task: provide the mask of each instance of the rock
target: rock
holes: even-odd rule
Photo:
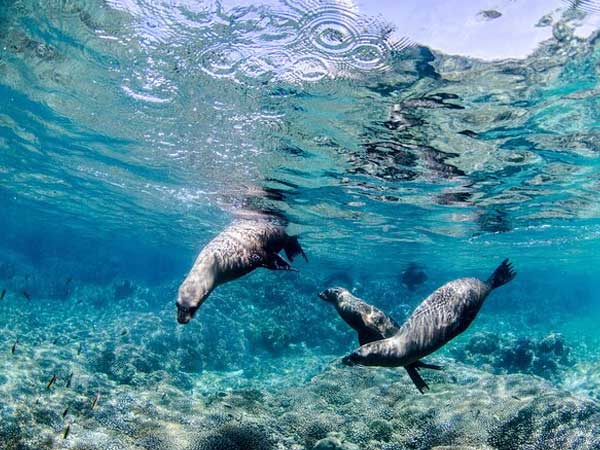
[[[327,437],[318,441],[313,448],[313,450],[360,450],[358,446],[354,444],[342,441],[343,437],[340,433],[330,433]]]
[[[529,373],[558,381],[565,371],[569,370],[573,363],[570,357],[570,349],[563,336],[557,333],[552,333],[543,338],[538,340],[525,337],[515,338],[502,337],[488,332],[480,332],[474,334],[466,344],[453,350],[453,355],[459,360],[473,365],[489,367],[496,373]]]

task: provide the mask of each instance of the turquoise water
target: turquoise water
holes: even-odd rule
[[[266,1],[262,3],[167,0],[0,1],[0,293],[0,441],[0,449],[224,449],[495,449],[600,448],[599,302],[600,230],[599,46],[600,8],[595,2],[436,2]],[[469,275],[485,279],[504,258],[511,258],[519,276],[492,294],[469,330],[427,359],[446,370],[422,373],[432,390],[421,396],[402,369],[346,367],[339,361],[358,346],[355,334],[317,294],[327,287],[342,286],[402,322],[429,293],[448,281]],[[176,292],[201,248],[245,210],[264,210],[285,218],[289,234],[298,235],[309,261],[295,260],[296,272],[259,271],[217,288],[188,325],[176,324]],[[409,288],[401,275],[413,263],[427,276]]]

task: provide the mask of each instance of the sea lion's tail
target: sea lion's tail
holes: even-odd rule
[[[306,262],[308,260],[298,240],[298,236],[288,236],[286,242],[284,246],[284,251],[287,257],[291,262],[298,255],[302,255]]]
[[[513,279],[516,275],[516,273],[513,269],[512,264],[506,258],[496,269],[492,275],[488,278],[487,282],[491,287],[493,289],[497,288],[507,283]]]

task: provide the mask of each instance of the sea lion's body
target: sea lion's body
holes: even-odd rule
[[[366,346],[361,350],[369,355],[365,360],[361,360],[361,365],[392,366],[407,366],[432,353],[440,348],[452,339],[467,329],[479,311],[485,299],[491,291],[491,286],[482,281],[475,278],[465,278],[452,281],[439,288],[421,303],[393,337]]]
[[[340,316],[350,327],[357,331],[359,343],[362,346],[389,338],[397,334],[401,327],[397,323],[395,320],[377,308],[352,295],[350,292],[342,288],[330,288],[320,293],[318,297],[334,305]],[[416,361],[409,365],[406,365],[405,369],[413,382],[420,392],[424,392],[429,387],[420,375],[417,370],[423,368],[427,368],[437,370],[443,369],[436,365],[426,364],[420,361]]]
[[[364,345],[343,359],[348,365],[357,364],[371,366],[406,367],[416,363],[422,358],[432,353],[466,330],[473,321],[491,291],[513,279],[516,274],[506,259],[486,282],[475,278],[464,278],[452,281],[439,288],[423,301],[393,337]]]
[[[296,238],[287,234],[283,226],[275,222],[268,220],[256,219],[252,220],[239,220],[234,222],[206,245],[199,254],[192,268],[180,287],[177,303],[178,311],[178,322],[187,323],[198,308],[217,286],[241,277],[260,267],[268,268],[274,270],[292,270],[290,264],[277,254],[283,250],[290,261],[298,254],[302,254],[306,258]]]

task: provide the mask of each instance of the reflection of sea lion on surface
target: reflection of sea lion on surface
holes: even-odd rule
[[[330,288],[320,293],[319,297],[329,303],[333,304],[343,320],[358,333],[359,344],[362,345],[388,338],[393,336],[399,331],[400,327],[391,317],[387,316],[384,312],[354,296],[348,290],[341,288]],[[441,370],[440,366],[426,364],[419,361],[405,367],[405,368],[416,387],[422,392],[428,387],[417,371],[417,369],[426,368]]]
[[[245,275],[257,268],[263,267],[273,270],[293,270],[288,262],[280,256],[279,252],[283,250],[290,262],[299,254],[306,258],[296,236],[288,236],[283,226],[267,217],[253,216],[235,221],[206,245],[199,254],[191,270],[179,288],[177,303],[178,314],[177,318],[178,322],[184,324],[190,321],[199,307],[217,286]]]
[[[347,365],[385,366],[390,367],[409,366],[435,351],[466,330],[475,318],[488,295],[495,289],[511,281],[516,274],[508,260],[504,260],[486,282],[475,278],[464,278],[452,281],[439,288],[423,301],[393,337],[365,344],[343,359]]]

